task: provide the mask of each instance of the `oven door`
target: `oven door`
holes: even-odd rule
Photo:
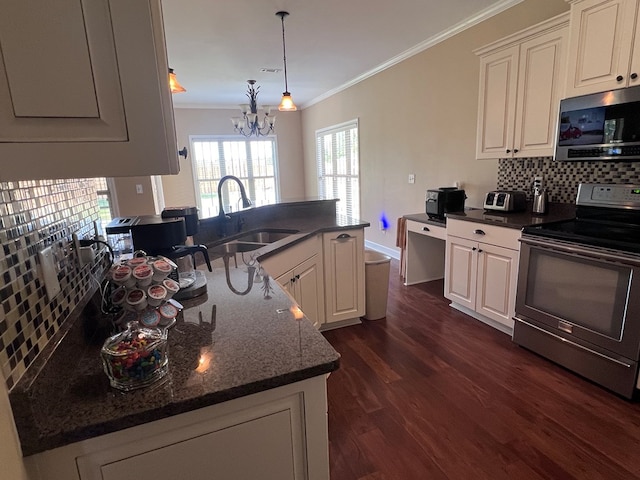
[[[544,328],[559,338],[594,347],[597,352],[603,350],[634,360],[638,360],[640,345],[640,257],[614,251],[567,242],[523,235],[521,247],[516,305],[516,318]]]

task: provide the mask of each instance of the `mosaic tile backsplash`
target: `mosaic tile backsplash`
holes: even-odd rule
[[[554,162],[552,157],[538,157],[536,158],[512,159],[500,159],[498,163],[498,171],[497,188],[503,190],[521,190],[526,192],[529,199],[533,197],[532,184],[535,176],[542,176],[544,185],[548,189],[549,201],[561,203],[575,203],[579,183],[628,183],[640,184],[640,162],[610,162],[598,161]]]
[[[96,188],[93,180],[89,179],[74,180],[51,180],[0,182],[0,239],[2,246],[0,253],[0,273],[3,279],[0,286],[0,370],[10,390],[63,324],[73,310],[92,289],[101,274],[100,262],[80,268],[72,244],[72,233],[77,233],[79,237],[93,236],[94,228],[93,221],[98,219],[98,208]],[[52,247],[61,292],[53,298],[48,298],[39,268],[38,252],[48,246]]]

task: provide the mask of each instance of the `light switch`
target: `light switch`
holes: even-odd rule
[[[139,194],[143,194],[143,185],[141,184],[136,184],[136,193]]]
[[[47,247],[38,253],[40,265],[41,276],[44,282],[47,295],[49,300],[52,300],[61,290],[56,271],[52,247]]]
[[[408,183],[410,184],[414,184],[415,182],[415,174],[409,174],[408,179]]]

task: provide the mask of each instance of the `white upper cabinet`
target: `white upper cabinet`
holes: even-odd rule
[[[639,20],[637,16],[638,0],[583,0],[572,2],[571,11],[570,45],[566,91],[566,96],[570,97],[614,89],[640,84],[640,38],[636,31]]]
[[[563,92],[568,31],[568,14],[563,14],[482,48],[475,52],[480,58],[479,104],[476,155],[478,159],[547,156],[553,155],[555,130],[557,121],[559,101]]]
[[[168,86],[168,68],[160,0],[30,0],[26,1],[0,0],[0,180],[75,178],[103,176],[127,176],[178,173],[179,169],[171,96]]]

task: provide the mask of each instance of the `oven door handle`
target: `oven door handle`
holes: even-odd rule
[[[542,241],[534,239],[530,237],[521,237],[520,241],[525,244],[538,247],[574,255],[580,257],[592,258],[598,260],[603,260],[618,263],[623,263],[627,265],[640,266],[640,258],[631,255],[617,254],[598,247],[569,244],[570,243],[546,239]]]
[[[577,348],[588,351],[588,352],[603,358],[607,360],[625,367],[630,368],[632,365],[608,356],[589,348],[574,342],[530,323],[516,316],[515,315],[514,320],[522,323],[533,329],[537,330],[554,338]]]

